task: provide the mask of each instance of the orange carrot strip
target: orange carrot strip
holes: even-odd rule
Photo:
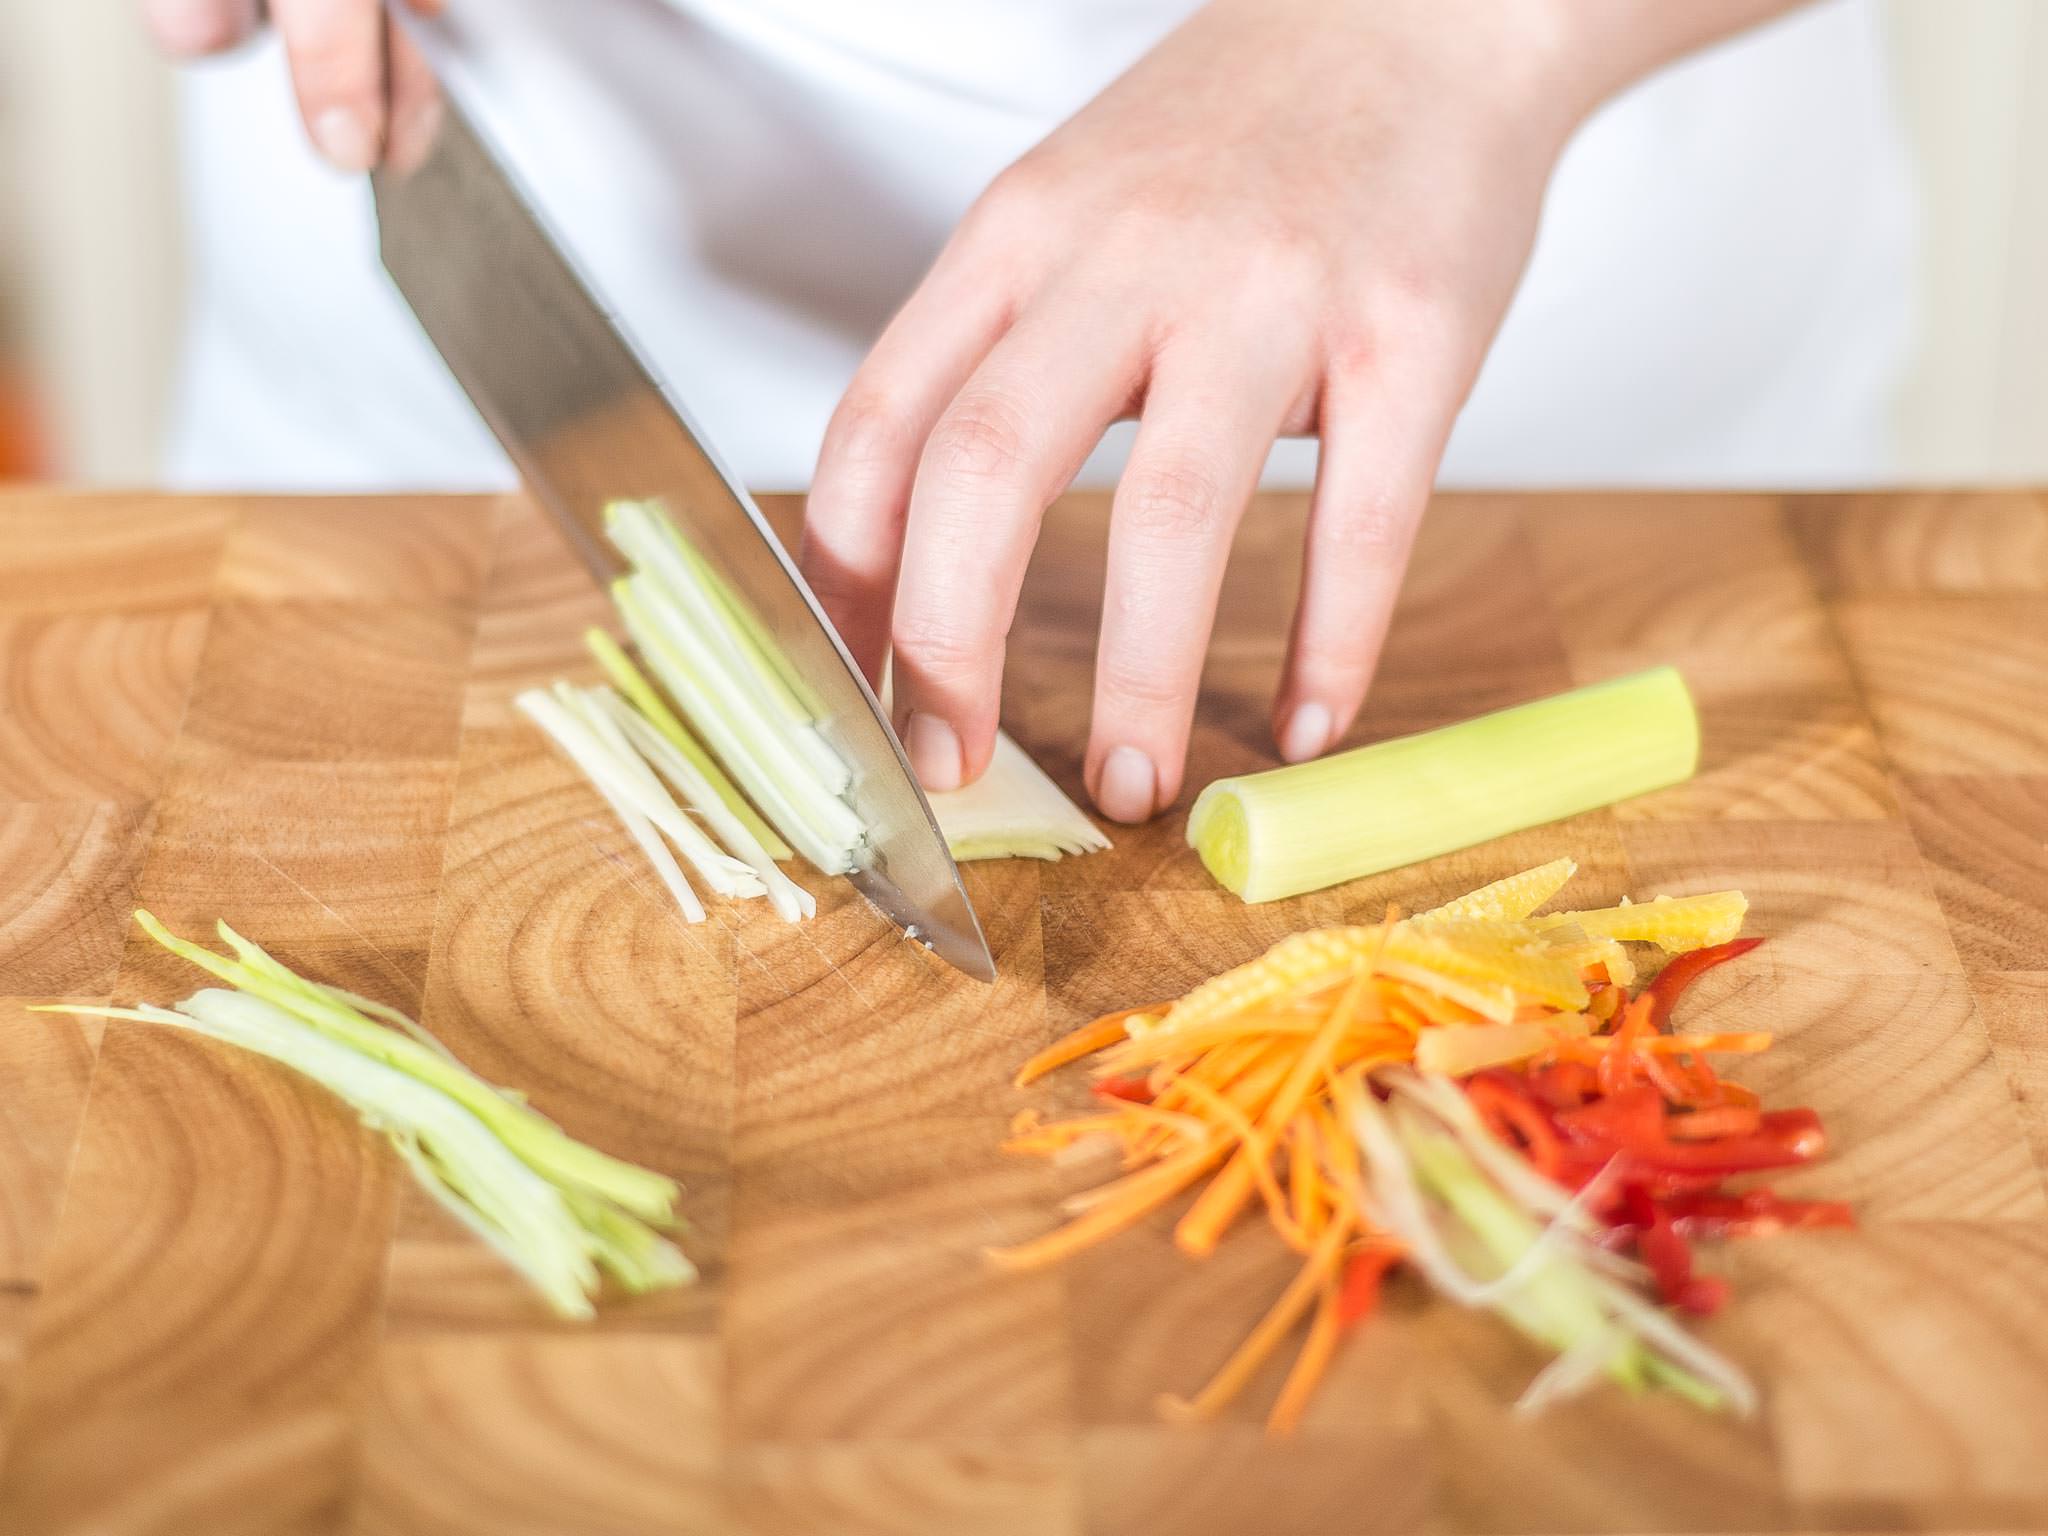
[[[1207,1256],[1246,1202],[1255,1183],[1254,1162],[1269,1157],[1271,1134],[1288,1121],[1299,1108],[1311,1085],[1324,1073],[1370,981],[1377,952],[1367,959],[1364,970],[1346,991],[1320,1033],[1300,1055],[1266,1109],[1258,1136],[1243,1143],[1216,1179],[1211,1182],[1175,1228],[1176,1245],[1192,1256]],[[1382,944],[1390,925],[1382,924]]]
[[[1299,1251],[1307,1251],[1309,1241],[1298,1225],[1290,1217],[1283,1193],[1267,1157],[1259,1160],[1252,1170],[1259,1190],[1264,1198],[1273,1223],[1284,1239]],[[1205,1084],[1190,1080],[1189,1087],[1196,1100],[1225,1124],[1240,1144],[1254,1140],[1258,1134],[1257,1127],[1243,1109]]]
[[[1182,1075],[1186,1078],[1196,1079],[1222,1092],[1228,1092],[1258,1065],[1261,1058],[1274,1053],[1274,1042],[1262,1037],[1235,1042],[1207,1053]],[[1154,1100],[1155,1107],[1169,1109],[1186,1108],[1193,1095],[1183,1082],[1177,1079],[1164,1085]],[[1133,1144],[1133,1156],[1143,1156],[1163,1148],[1166,1142],[1156,1133],[1148,1133]]]
[[[1315,1124],[1326,1170],[1326,1183],[1333,1183],[1340,1189],[1355,1187],[1362,1181],[1357,1145],[1347,1128],[1340,1128],[1332,1112],[1323,1103],[1311,1103],[1309,1112]]]
[[[1295,1119],[1291,1132],[1291,1157],[1289,1187],[1294,1222],[1306,1240],[1312,1242],[1319,1236],[1327,1220],[1327,1206],[1324,1196],[1317,1136],[1310,1112],[1306,1109]]]
[[[1022,1088],[1053,1070],[1125,1040],[1128,1036],[1128,1020],[1138,1016],[1163,1012],[1171,1004],[1156,1004],[1107,1014],[1084,1025],[1036,1053],[1021,1066],[1013,1079],[1014,1087]]]
[[[1296,1276],[1267,1313],[1213,1377],[1192,1399],[1184,1399],[1164,1393],[1157,1401],[1162,1417],[1182,1423],[1210,1420],[1237,1395],[1327,1283],[1353,1230],[1347,1222],[1333,1222],[1328,1226]]]
[[[1059,1262],[1109,1236],[1130,1227],[1199,1178],[1220,1157],[1220,1150],[1203,1149],[1180,1154],[1120,1183],[1126,1186],[1123,1197],[1096,1205],[1076,1219],[1039,1238],[1017,1245],[986,1250],[987,1259],[999,1269],[1014,1272],[1032,1270]],[[1141,1188],[1129,1187],[1140,1179],[1150,1180]]]
[[[1339,1312],[1339,1288],[1332,1277],[1323,1278],[1321,1298],[1305,1342],[1276,1399],[1266,1422],[1269,1434],[1289,1435],[1297,1426],[1309,1400],[1327,1370],[1342,1333]]]
[[[1184,1158],[1197,1155],[1206,1155],[1219,1160],[1228,1149],[1225,1143],[1213,1141],[1175,1151],[1143,1167],[1091,1188],[1065,1197],[1060,1204],[1061,1210],[1070,1215],[1080,1215],[1105,1204],[1112,1204],[1145,1193],[1160,1183],[1171,1181],[1161,1170],[1177,1167]]]
[[[1119,1132],[1128,1128],[1129,1121],[1121,1114],[1100,1114],[1040,1125],[1014,1134],[1001,1145],[1001,1151],[1030,1155],[1049,1153],[1088,1135]]]

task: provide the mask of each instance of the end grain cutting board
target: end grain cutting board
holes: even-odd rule
[[[836,885],[801,929],[731,907],[684,927],[600,803],[508,708],[518,686],[585,671],[578,634],[606,605],[527,508],[484,500],[225,501],[11,492],[0,505],[0,1531],[479,1533],[1260,1533],[2042,1529],[2048,1510],[2048,502],[2036,496],[1447,498],[1430,519],[1361,739],[1409,730],[1660,661],[1684,668],[1704,707],[1707,760],[1698,781],[1631,805],[1317,896],[1251,910],[1209,885],[1171,815],[1092,859],[969,871],[1003,974],[988,990],[937,966]],[[1605,1392],[1526,1424],[1507,1409],[1539,1361],[1498,1326],[1397,1286],[1386,1316],[1349,1344],[1298,1437],[1263,1439],[1264,1379],[1222,1425],[1188,1432],[1155,1422],[1152,1395],[1201,1381],[1291,1271],[1290,1257],[1249,1226],[1198,1267],[1144,1229],[1047,1275],[992,1274],[979,1250],[1047,1226],[1064,1176],[993,1150],[1016,1108],[1073,1100],[1071,1082],[1027,1099],[1006,1086],[1021,1056],[1092,1012],[1177,991],[1300,926],[1421,904],[1566,851],[1581,859],[1584,900],[1740,885],[1770,946],[1702,986],[1699,1017],[1782,1032],[1752,1083],[1828,1117],[1837,1155],[1785,1187],[1860,1204],[1862,1232],[1798,1234],[1725,1252],[1738,1299],[1706,1331],[1760,1379],[1767,1407],[1749,1424]],[[413,1191],[375,1139],[290,1075],[185,1037],[25,1014],[22,1001],[183,996],[195,977],[135,940],[126,913],[139,900],[188,933],[223,915],[307,971],[416,1009],[466,1059],[597,1144],[684,1178],[705,1285],[564,1327]],[[1077,497],[1054,511],[1011,646],[1007,723],[1070,788],[1085,730],[1105,505]],[[1253,510],[1225,596],[1189,782],[1262,765],[1303,506],[1277,497]]]

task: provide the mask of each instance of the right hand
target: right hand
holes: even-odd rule
[[[386,161],[402,169],[423,158],[440,118],[439,91],[426,61],[403,28],[389,23],[383,0],[270,0],[266,8],[262,0],[142,0],[147,26],[160,47],[176,59],[200,58],[237,48],[261,27],[266,9],[282,37],[300,109],[309,136],[322,155],[341,171],[362,172]],[[401,0],[417,16],[439,15],[447,0]]]

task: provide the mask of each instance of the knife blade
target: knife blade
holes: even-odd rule
[[[868,844],[850,880],[879,910],[957,968],[986,982],[995,976],[992,955],[947,844],[876,698],[758,509],[583,279],[482,132],[449,100],[432,146],[413,168],[372,173],[383,263],[443,359],[571,544],[602,582],[621,568],[603,533],[603,506],[618,499],[660,499],[688,536],[754,610],[816,698],[822,731],[855,769],[848,799],[868,830]]]

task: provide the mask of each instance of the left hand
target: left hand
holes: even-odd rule
[[[990,187],[859,371],[829,427],[807,513],[803,568],[861,664],[875,674],[893,638],[898,725],[922,782],[939,790],[976,778],[993,752],[1005,639],[1040,519],[1113,418],[1141,413],[1137,442],[1115,495],[1086,780],[1098,806],[1116,820],[1144,820],[1177,797],[1203,660],[1230,541],[1276,435],[1317,432],[1323,441],[1301,595],[1275,715],[1275,735],[1289,760],[1317,756],[1345,730],[1363,699],[1445,440],[1521,274],[1554,158],[1595,93],[1564,45],[1571,0],[1216,0]]]

